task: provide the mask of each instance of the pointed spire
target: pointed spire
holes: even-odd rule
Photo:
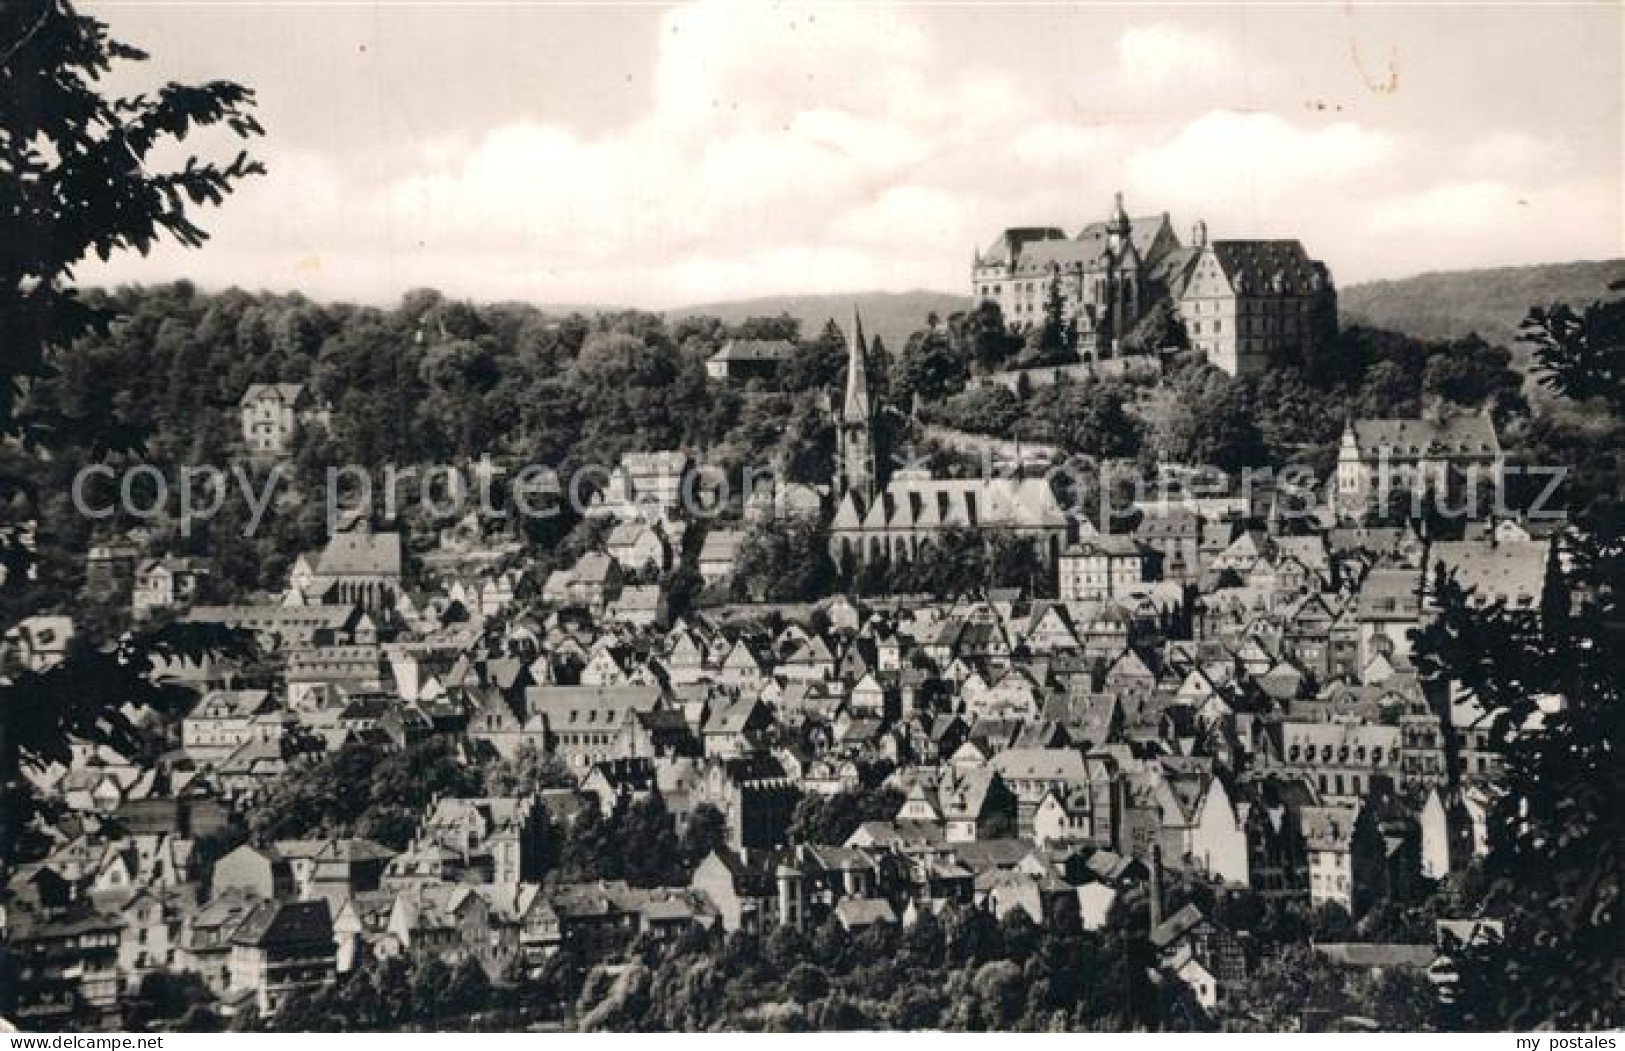
[[[1114,208],[1110,226],[1111,229],[1125,231],[1130,228],[1130,220],[1123,203],[1123,194],[1119,191],[1114,194]]]
[[[866,422],[871,419],[872,411],[866,365],[867,345],[864,337],[860,313],[854,307],[854,333],[848,344],[849,355],[845,399],[843,405],[842,420],[849,423]]]

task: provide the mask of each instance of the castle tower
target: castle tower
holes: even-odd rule
[[[1114,345],[1133,328],[1139,319],[1140,288],[1142,263],[1132,238],[1132,223],[1124,207],[1122,192],[1115,193],[1113,213],[1106,226],[1107,242],[1107,306],[1110,313],[1110,338]]]
[[[1123,203],[1123,195],[1118,191],[1114,196],[1114,211],[1106,226],[1108,249],[1114,259],[1121,259],[1127,246],[1131,244],[1132,225]]]
[[[847,341],[849,354],[845,394],[837,419],[839,462],[839,487],[842,492],[855,492],[867,504],[874,496],[876,485],[876,457],[873,439],[874,408],[869,389],[866,364],[867,348],[859,313],[855,309],[853,335]]]

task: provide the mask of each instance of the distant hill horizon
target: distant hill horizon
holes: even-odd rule
[[[1455,339],[1476,332],[1487,341],[1518,350],[1518,328],[1531,306],[1563,301],[1579,306],[1607,295],[1610,282],[1625,278],[1625,258],[1423,272],[1408,276],[1355,283],[1339,289],[1340,322],[1387,329],[1421,339]],[[923,327],[926,317],[933,311],[943,316],[971,307],[970,296],[920,288],[904,292],[864,291],[826,294],[765,296],[700,304],[662,311],[669,319],[708,314],[733,325],[748,318],[788,314],[801,322],[803,335],[812,335],[831,317],[844,327],[849,324],[854,306],[862,313],[867,333],[880,335],[893,354],[901,351],[909,335]]]
[[[1625,258],[1425,272],[1355,283],[1338,289],[1340,322],[1387,329],[1421,339],[1454,339],[1476,332],[1488,341],[1518,350],[1518,327],[1530,307],[1561,301],[1580,306],[1607,296],[1610,282],[1625,279]],[[732,326],[750,318],[787,314],[800,321],[803,336],[812,337],[832,317],[844,328],[850,325],[854,307],[861,313],[867,334],[880,336],[893,354],[901,352],[909,336],[922,328],[931,312],[944,316],[973,307],[970,295],[930,289],[916,289],[898,292],[882,291],[768,295],[660,309],[613,304],[535,300],[496,300],[526,303],[550,315],[592,315],[637,309],[673,320],[692,316],[711,315]],[[261,290],[260,294],[305,296],[315,302],[346,302],[320,299],[298,291]],[[218,293],[238,286],[208,288],[204,282],[188,281],[202,291]],[[115,287],[89,285],[110,295]],[[374,303],[385,310],[394,304]]]
[[[943,316],[971,308],[970,296],[930,290],[911,290],[902,292],[866,292],[765,296],[695,305],[661,311],[669,319],[697,316],[714,316],[731,325],[755,317],[770,317],[786,314],[799,320],[803,337],[814,336],[832,318],[844,329],[850,326],[854,308],[861,313],[866,336],[879,336],[890,353],[900,354],[910,334],[925,327],[927,316],[933,312]]]
[[[1407,277],[1362,282],[1338,289],[1340,319],[1344,325],[1359,324],[1391,330],[1420,339],[1456,339],[1475,332],[1489,342],[1517,350],[1519,325],[1533,305],[1547,306],[1560,300],[1578,308],[1608,295],[1608,283],[1625,278],[1625,258],[1426,272]]]

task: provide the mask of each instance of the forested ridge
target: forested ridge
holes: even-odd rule
[[[257,534],[243,537],[245,510],[232,500],[218,518],[182,535],[173,521],[120,517],[94,522],[71,508],[72,476],[89,459],[70,453],[41,462],[8,450],[11,466],[39,482],[48,546],[34,603],[65,608],[80,584],[77,560],[96,538],[143,525],[156,552],[211,554],[224,597],[275,585],[297,554],[323,543],[327,510],[318,499],[328,468],[471,464],[484,457],[509,465],[540,463],[567,475],[581,465],[611,466],[627,451],[683,448],[739,477],[745,467],[776,465],[790,481],[825,484],[833,471],[832,396],[845,380],[845,336],[832,321],[810,334],[788,316],[725,323],[709,316],[670,321],[651,313],[554,314],[518,303],[475,304],[420,289],[389,309],[235,290],[209,294],[183,283],[86,294],[86,302],[118,316],[105,334],[87,333],[31,395],[44,409],[111,417],[146,444],[123,463],[147,462],[170,474],[189,463],[224,466],[241,459],[237,403],[251,383],[303,383],[331,413],[331,425],[302,433],[286,466],[290,480]],[[901,348],[872,340],[869,378],[886,410],[879,421],[893,453],[950,473],[977,469],[962,457],[920,439],[914,418],[972,432],[1053,443],[1065,453],[1121,460],[1147,471],[1155,462],[1201,463],[1228,469],[1306,464],[1325,476],[1344,422],[1350,416],[1412,416],[1427,410],[1493,412],[1514,461],[1569,464],[1618,426],[1605,414],[1532,412],[1508,351],[1475,337],[1432,343],[1376,329],[1350,327],[1312,361],[1241,380],[1175,355],[1161,380],[1086,380],[1019,392],[978,379],[991,372],[1047,361],[1043,334],[1010,337],[990,303],[974,311],[924,319]],[[732,337],[793,339],[796,353],[777,381],[730,385],[707,381],[704,361]],[[576,524],[568,515],[521,523],[534,554],[546,558]],[[1618,484],[1607,474],[1580,480],[1582,500]]]

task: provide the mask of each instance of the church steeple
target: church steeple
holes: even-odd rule
[[[842,493],[855,493],[865,504],[873,498],[876,482],[876,461],[872,427],[874,411],[867,374],[867,343],[864,337],[860,313],[855,308],[853,330],[848,339],[848,362],[845,395],[836,421],[839,447],[838,484]]]
[[[868,422],[873,415],[868,382],[866,361],[868,348],[864,337],[860,313],[854,308],[854,329],[852,338],[848,339],[848,360],[846,388],[842,411],[842,420],[847,423]]]

